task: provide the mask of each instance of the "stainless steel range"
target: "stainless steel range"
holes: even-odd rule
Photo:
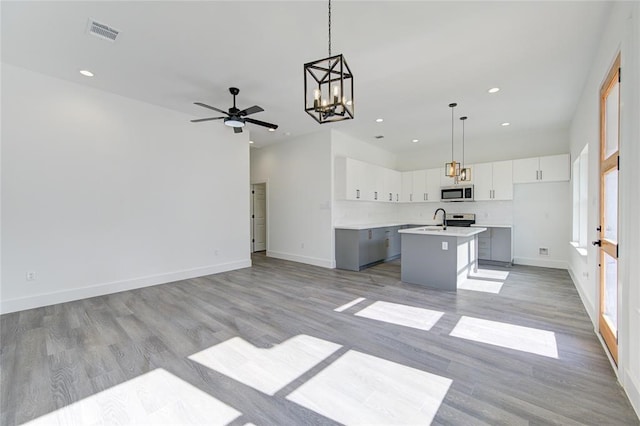
[[[447,226],[462,227],[469,227],[475,223],[475,214],[465,213],[447,213],[446,218]]]

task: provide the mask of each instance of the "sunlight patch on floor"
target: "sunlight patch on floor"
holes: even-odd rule
[[[273,395],[278,391],[339,349],[341,345],[306,335],[297,335],[271,348],[258,348],[238,336],[190,356],[190,359],[231,378],[266,394]]]
[[[453,380],[370,355],[350,350],[322,371],[285,398],[338,422],[345,424],[430,424],[438,410]]]
[[[408,327],[424,330],[430,330],[442,316],[445,312],[436,311],[399,304],[380,301],[375,302],[354,315],[385,322]]]
[[[478,268],[478,270],[470,272],[469,276],[473,278],[482,278],[489,279],[502,280],[502,281],[506,280],[509,274],[509,271],[494,270],[488,269],[484,269]]]
[[[342,312],[347,309],[367,299],[364,298],[362,297],[359,298],[355,299],[354,300],[335,309],[333,310],[337,312]]]
[[[450,334],[452,336],[474,341],[535,354],[558,359],[558,354],[555,333],[549,331],[526,327],[505,323],[463,316]]]
[[[171,424],[190,425],[206,424],[224,425],[229,423],[240,416],[240,412],[163,369],[156,369],[147,373],[81,400],[26,423],[30,426],[51,425],[103,425],[107,424],[128,425],[146,424],[151,425],[167,425]]]
[[[499,294],[500,291],[503,285],[503,282],[486,280],[474,278],[468,278],[456,286],[458,290],[467,290],[490,293]]]

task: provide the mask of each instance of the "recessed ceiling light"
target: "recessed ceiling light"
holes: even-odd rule
[[[249,139],[249,144],[254,144],[254,141],[250,140]]]
[[[375,121],[379,123],[384,121],[383,118],[377,118]]]
[[[499,89],[501,88],[495,87],[490,89],[489,88],[488,93],[495,93],[501,90]]]
[[[87,70],[80,70],[79,72],[84,76],[89,77],[93,77],[94,75],[93,73]]]
[[[269,132],[273,132],[276,130],[273,128],[269,128],[268,130]]]
[[[415,143],[419,142],[419,140],[417,139],[413,139],[412,142]]]
[[[508,122],[504,122],[500,124],[502,125],[501,126],[505,127],[510,125],[510,123]]]
[[[292,134],[289,132],[285,132],[284,134],[285,136],[289,136]]]

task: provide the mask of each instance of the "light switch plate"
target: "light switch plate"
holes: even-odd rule
[[[443,241],[442,244],[442,250],[448,250],[448,243],[447,241]]]

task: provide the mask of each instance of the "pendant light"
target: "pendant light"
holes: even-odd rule
[[[452,153],[451,157],[452,159],[450,163],[445,163],[445,175],[448,177],[452,177],[456,179],[460,176],[460,163],[456,162],[453,158],[454,154],[454,109],[457,105],[457,103],[450,103],[449,106],[451,109],[452,118],[451,123],[452,123],[451,130],[451,147]]]
[[[353,95],[354,79],[346,60],[342,54],[332,56],[331,51],[331,0],[328,0],[328,57],[304,64],[305,111],[320,124],[330,122],[354,119],[354,99]]]
[[[462,122],[462,160],[460,174],[460,178],[459,176],[460,181],[471,181],[471,168],[465,168],[464,165],[465,161],[464,157],[465,135],[465,122],[468,118],[467,115],[459,118]]]

